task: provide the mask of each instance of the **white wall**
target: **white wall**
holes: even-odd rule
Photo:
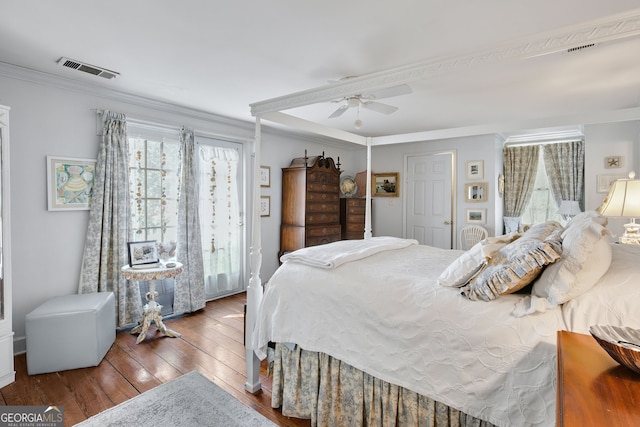
[[[77,292],[81,261],[89,211],[47,211],[46,176],[46,155],[95,158],[100,140],[96,133],[96,109],[107,109],[124,113],[131,117],[176,126],[185,125],[199,131],[247,142],[246,152],[251,153],[253,149],[254,124],[223,120],[213,116],[158,104],[137,104],[133,98],[125,96],[120,100],[104,92],[90,93],[0,76],[0,104],[10,106],[10,143],[12,239],[14,352],[24,351],[24,316],[42,303],[53,297]],[[277,254],[279,247],[280,196],[281,178],[279,168],[287,166],[292,158],[303,156],[306,147],[310,155],[321,154],[324,149],[326,156],[340,156],[341,162],[349,164],[352,153],[344,148],[334,148],[315,142],[306,143],[301,136],[288,136],[285,132],[263,129],[262,164],[271,166],[271,187],[262,190],[262,194],[271,196],[271,216],[262,220],[262,233],[263,259],[261,277],[265,282],[277,268]]]

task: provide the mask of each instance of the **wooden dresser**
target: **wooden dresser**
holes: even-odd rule
[[[340,171],[336,166],[332,158],[321,156],[295,158],[288,167],[282,169],[282,216],[279,257],[286,253],[305,247],[323,244],[341,240],[339,183],[340,179]]]
[[[364,237],[365,220],[366,202],[366,198],[357,198],[340,198],[340,214],[341,234],[342,240],[351,239],[363,239]]]
[[[590,335],[559,331],[557,338],[558,365],[557,380],[557,427],[574,426],[578,427],[595,426],[640,426],[640,374],[620,365],[607,354]]]

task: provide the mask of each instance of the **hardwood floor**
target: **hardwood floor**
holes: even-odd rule
[[[245,349],[243,344],[244,310],[246,295],[242,293],[207,303],[206,308],[196,313],[181,316],[165,321],[166,326],[181,333],[181,338],[170,338],[157,333],[154,325],[150,329],[144,342],[135,345],[136,336],[124,330],[117,333],[115,342],[99,366],[31,376],[27,375],[26,354],[15,356],[16,382],[0,389],[0,405],[56,405],[64,407],[65,425],[71,426],[89,417],[138,395],[156,386],[174,379],[192,370],[198,370],[242,403],[254,409],[281,426],[310,426],[310,421],[284,417],[279,410],[271,408],[271,379],[266,376],[266,362],[261,365],[262,390],[254,395],[244,390],[245,376]]]

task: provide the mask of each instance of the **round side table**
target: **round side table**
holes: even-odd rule
[[[159,267],[147,268],[133,268],[128,265],[121,267],[121,273],[125,279],[139,281],[144,280],[149,281],[149,292],[146,293],[147,304],[143,306],[143,319],[140,325],[136,326],[131,330],[131,334],[139,333],[136,344],[142,342],[146,337],[147,332],[152,321],[153,321],[160,332],[169,337],[180,337],[181,334],[166,327],[162,321],[161,308],[163,307],[155,301],[158,295],[155,289],[156,287],[156,280],[176,277],[183,269],[182,263],[175,263],[174,267],[166,267],[163,263]]]

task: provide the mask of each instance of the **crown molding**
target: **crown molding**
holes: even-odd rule
[[[521,60],[560,52],[587,44],[598,44],[640,36],[640,8],[625,13],[543,34],[540,34],[490,49],[454,57],[420,62],[358,77],[335,83],[250,104],[252,115],[257,116],[272,112],[281,111],[340,98],[367,91],[374,91],[395,85],[411,82],[458,71],[472,69],[476,67],[510,61]]]

